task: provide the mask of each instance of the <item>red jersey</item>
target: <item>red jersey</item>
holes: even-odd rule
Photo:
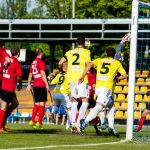
[[[22,66],[17,59],[18,58],[16,58],[13,56],[9,57],[11,58],[11,61],[10,65],[7,70],[5,69],[3,69],[3,74],[2,85],[2,89],[10,92],[15,92],[15,89],[17,81],[17,77],[20,76],[21,78],[22,74]]]
[[[33,82],[33,86],[36,87],[46,87],[46,85],[43,80],[41,74],[42,69],[44,72],[46,68],[45,62],[41,59],[37,57],[32,63],[30,67],[30,73],[34,74],[33,75],[34,81]]]
[[[90,97],[94,95],[93,83],[94,84],[96,84],[96,75],[90,71],[88,71],[87,75],[88,73],[88,83],[90,90]]]
[[[3,67],[4,65],[3,64],[5,60],[6,57],[9,57],[9,55],[3,47],[0,47],[0,80],[2,80],[3,74]]]

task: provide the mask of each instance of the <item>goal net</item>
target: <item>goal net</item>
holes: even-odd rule
[[[129,88],[128,97],[128,105],[127,120],[126,139],[129,140],[135,139],[139,138],[139,134],[142,139],[141,135],[147,136],[148,134],[150,138],[150,115],[146,115],[146,121],[141,131],[142,132],[134,132],[134,129],[136,129],[138,125],[139,119],[140,118],[142,113],[145,109],[149,109],[150,111],[150,96],[146,95],[147,90],[147,86],[150,85],[149,71],[150,69],[150,3],[145,3],[137,0],[133,0],[132,9],[132,15],[131,36],[130,50],[129,75],[129,80],[128,84]]]

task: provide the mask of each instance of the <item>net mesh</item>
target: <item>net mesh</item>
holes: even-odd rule
[[[136,67],[138,71],[136,73],[136,85],[138,90],[135,93],[135,100],[134,119],[134,126],[136,130],[138,126],[139,119],[146,108],[150,110],[150,96],[147,96],[146,94],[147,90],[147,86],[150,85],[150,79],[149,75],[150,65],[150,9],[146,9],[150,7],[139,7],[138,26],[138,31],[137,36],[138,34],[137,49],[137,58]],[[150,125],[149,127],[150,121],[150,115],[149,113],[146,117],[146,120],[142,129],[141,132],[136,132],[135,131],[133,140],[138,142],[142,140],[143,143],[147,142],[147,140],[150,140]]]

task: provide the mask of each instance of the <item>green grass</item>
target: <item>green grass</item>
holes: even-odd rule
[[[43,146],[56,145],[60,145],[60,147],[54,148],[47,148],[47,149],[68,150],[98,150],[96,149],[106,150],[110,149],[111,150],[130,150],[132,149],[141,150],[141,148],[145,150],[149,150],[149,148],[150,144],[138,145],[140,144],[135,144],[132,142],[110,145],[103,145],[95,146],[89,147],[91,146],[81,147],[75,147],[77,146],[71,147],[61,147],[61,145],[70,145],[89,144],[104,143],[120,141],[120,140],[125,139],[125,127],[120,127],[116,128],[119,133],[120,133],[120,137],[118,138],[109,136],[107,131],[105,131],[105,135],[103,136],[97,136],[93,127],[88,127],[85,133],[85,135],[81,135],[71,134],[70,131],[66,131],[64,126],[46,125],[45,125],[43,130],[35,130],[31,129],[29,125],[25,124],[11,124],[11,131],[7,134],[0,134],[0,149],[13,148],[30,147]]]

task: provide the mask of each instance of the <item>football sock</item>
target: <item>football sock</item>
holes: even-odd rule
[[[72,116],[71,111],[70,109],[67,113],[67,116],[68,124],[71,124],[72,120]]]
[[[85,114],[89,104],[88,102],[82,102],[82,104],[79,111],[79,115],[77,121],[77,125],[80,125],[80,120],[84,118],[85,116]]]
[[[113,107],[109,109],[111,110],[108,111],[108,126],[113,129],[114,129],[114,117],[115,115],[116,109],[117,108]]]
[[[71,110],[72,116],[72,125],[75,123],[76,115],[78,102],[74,102],[73,101]]]
[[[90,112],[86,118],[85,120],[86,124],[88,123],[95,118],[96,118],[99,112],[102,111],[103,107],[104,106],[98,105],[96,105]]]
[[[138,131],[140,131],[141,130],[143,125],[146,120],[146,115],[145,117],[141,117],[139,120],[138,127]]]
[[[79,114],[78,110],[76,113],[75,123],[76,122],[77,122]]]
[[[106,116],[104,111],[100,112],[100,117],[101,125],[104,125],[106,122]]]
[[[97,125],[99,120],[98,119],[98,115],[96,118],[92,120],[93,124],[96,125]]]
[[[15,108],[19,105],[13,105],[13,104],[9,106],[5,112],[5,118],[3,123],[3,127],[5,127],[7,118],[8,117],[10,116],[14,109],[17,109]]]
[[[35,118],[37,114],[39,107],[40,106],[35,104],[32,110],[32,122],[36,122]]]
[[[1,109],[0,110],[0,130],[3,126],[3,124],[5,117],[5,111]]]
[[[44,106],[39,106],[38,112],[39,116],[38,122],[42,125],[42,120],[44,116]]]

